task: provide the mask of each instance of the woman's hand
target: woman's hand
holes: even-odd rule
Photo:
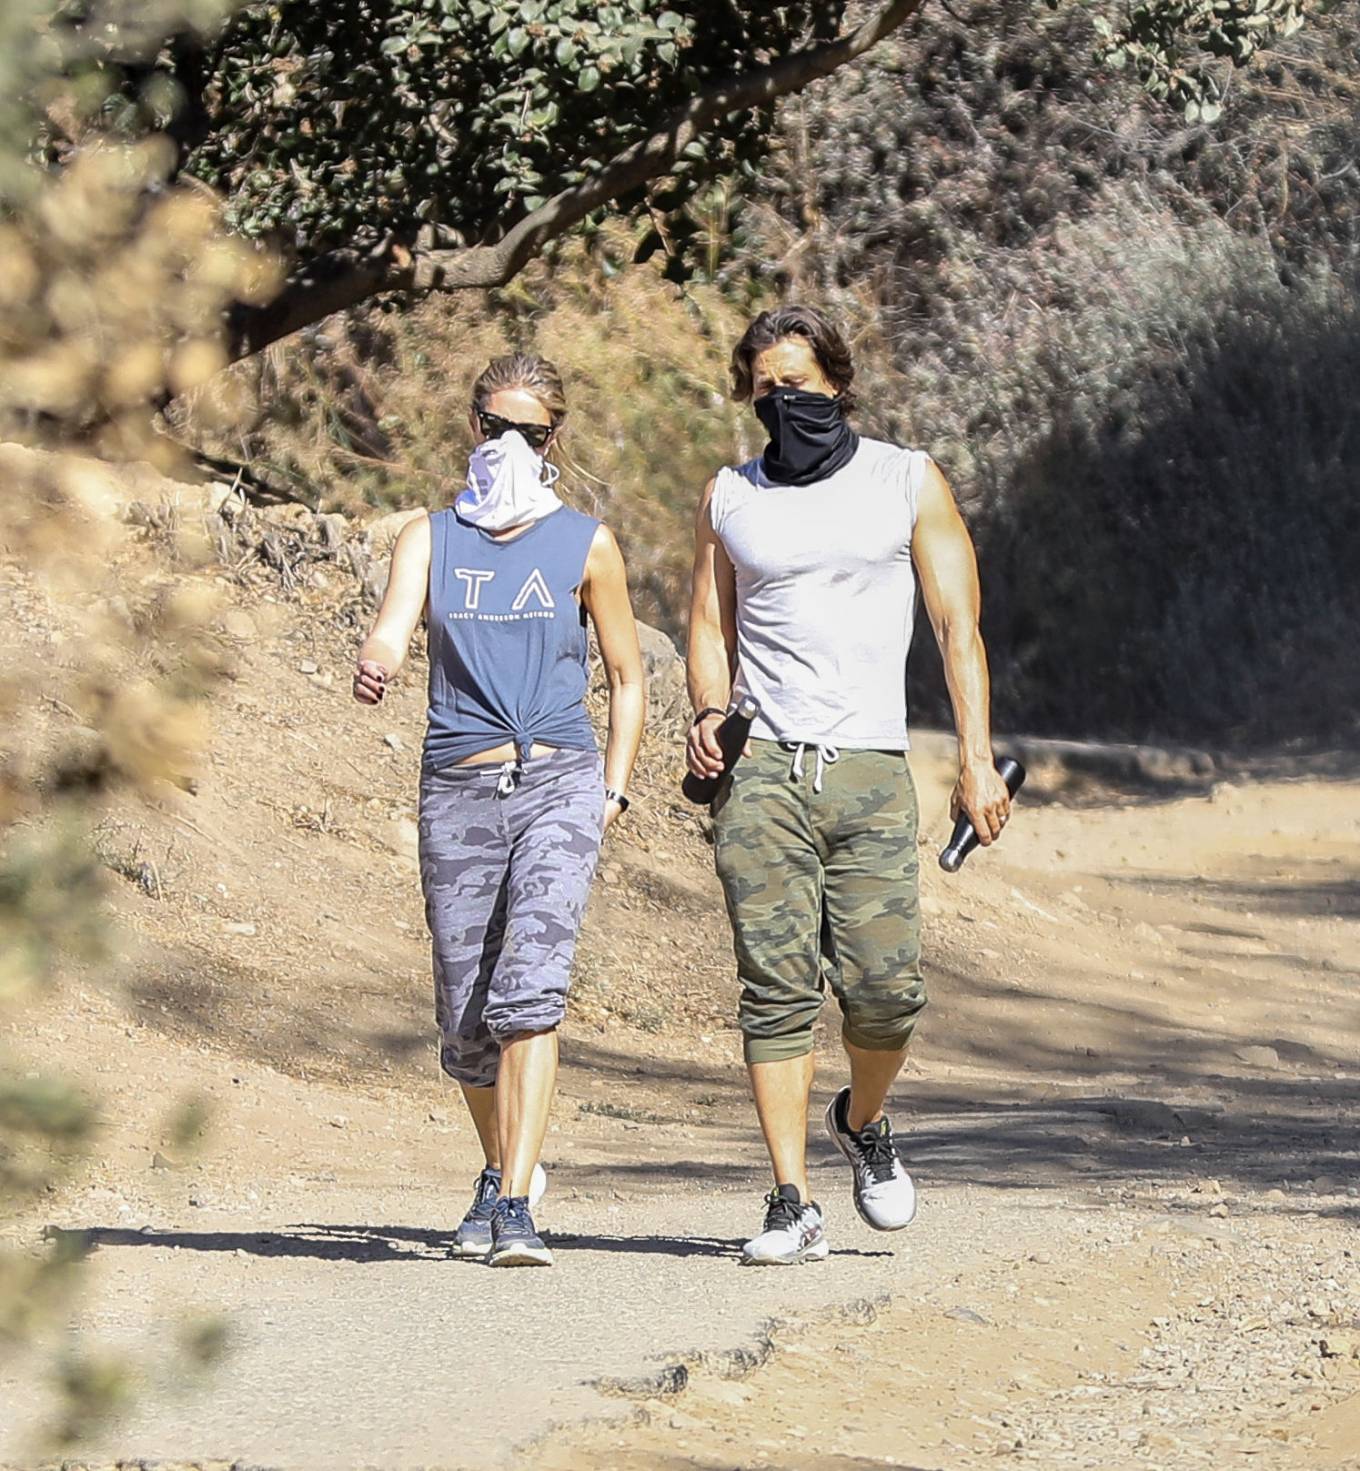
[[[602,833],[606,833],[623,812],[623,806],[616,799],[606,799],[604,805]]]
[[[385,695],[388,671],[383,665],[371,660],[360,659],[357,664],[352,687],[354,698],[362,704],[373,705],[380,704]]]

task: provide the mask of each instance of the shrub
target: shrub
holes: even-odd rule
[[[1353,17],[1334,16],[1238,73],[1218,124],[1190,126],[1154,108],[1132,84],[1090,85],[1084,70],[1096,37],[1088,13],[1074,6],[1048,15],[1011,4],[932,13],[914,34],[890,41],[873,63],[787,106],[784,144],[761,205],[741,220],[750,274],[775,273],[787,294],[821,298],[848,321],[861,351],[867,429],[928,446],[949,471],[981,545],[998,718],[1006,724],[1055,732],[1248,740],[1348,732],[1360,702],[1346,647],[1356,625],[1354,504],[1360,449],[1340,384],[1357,382],[1355,293],[1360,244],[1353,161],[1360,132]],[[948,718],[942,681],[923,624],[913,702],[922,717]]]
[[[1360,709],[1360,685],[1350,653],[1360,609],[1353,567],[1360,552],[1360,429],[1338,384],[1360,382],[1360,315],[1354,295],[1324,269],[1284,286],[1265,244],[1236,238],[1219,222],[1183,227],[1148,205],[1132,210],[1126,203],[1049,235],[1043,250],[952,261],[959,301],[938,346],[901,373],[905,437],[928,442],[963,487],[984,560],[986,632],[994,663],[998,718],[1007,725],[1066,733],[1255,740],[1346,731]],[[929,707],[942,714],[937,683]]]

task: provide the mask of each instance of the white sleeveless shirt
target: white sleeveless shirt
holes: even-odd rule
[[[710,503],[710,523],[735,568],[738,659],[734,696],[751,695],[762,707],[751,732],[758,737],[817,747],[907,750],[906,666],[915,614],[915,581],[910,551],[920,490],[929,461],[927,453],[863,437],[850,463],[826,478],[804,486],[775,484],[766,479],[759,459],[718,471]]]

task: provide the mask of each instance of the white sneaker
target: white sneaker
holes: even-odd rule
[[[916,1192],[912,1181],[898,1155],[890,1123],[886,1116],[858,1131],[852,1131],[846,1122],[851,1089],[845,1087],[837,1094],[826,1110],[825,1121],[828,1134],[852,1166],[854,1179],[854,1201],[860,1217],[874,1229],[881,1231],[899,1230],[911,1223],[916,1212]]]
[[[787,1184],[779,1186],[766,1197],[767,1208],[763,1231],[744,1245],[741,1263],[747,1265],[790,1264],[827,1258],[829,1250],[820,1209],[814,1202],[803,1203],[796,1187]]]

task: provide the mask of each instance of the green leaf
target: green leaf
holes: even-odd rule
[[[577,78],[577,85],[580,91],[587,93],[593,92],[600,85],[601,75],[598,69],[592,65],[587,65],[580,72]]]
[[[381,43],[379,49],[381,54],[388,57],[393,57],[405,51],[409,43],[405,37],[389,37]]]

